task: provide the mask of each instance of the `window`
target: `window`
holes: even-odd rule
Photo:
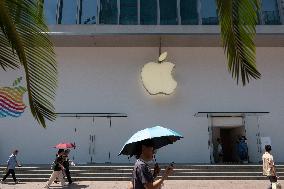
[[[198,23],[198,19],[197,4],[197,0],[180,0],[180,8],[181,24],[184,25],[197,25]]]
[[[44,12],[45,20],[48,25],[56,24],[57,23],[56,19],[57,11],[57,0],[45,0],[44,3]]]
[[[79,23],[82,24],[96,24],[97,20],[97,0],[81,0],[81,6],[80,4],[81,9],[80,12],[80,16]]]
[[[117,18],[118,16],[117,4],[117,0],[100,0],[100,13],[99,11],[100,19],[100,24],[117,24],[118,20]]]
[[[60,0],[60,11],[59,24],[76,24],[77,8],[77,0]]]
[[[262,11],[263,23],[269,25],[275,25],[280,24],[280,20],[278,8],[277,0],[262,0]]]
[[[138,11],[137,0],[120,0],[120,21],[119,23],[121,24],[134,25],[138,23]]]
[[[160,24],[163,25],[174,25],[178,24],[177,9],[177,1],[175,0],[159,0],[160,12]]]
[[[140,0],[140,24],[143,25],[156,25],[157,23],[157,1],[155,0]]]
[[[216,7],[215,0],[201,0],[201,8],[202,24],[205,25],[216,25],[218,24],[217,11]]]

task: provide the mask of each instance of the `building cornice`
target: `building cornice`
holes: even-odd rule
[[[158,25],[153,26],[133,25],[58,25],[49,25],[50,32],[49,32],[54,42],[55,46],[78,46],[87,47],[92,46],[105,47],[136,47],[150,47],[159,46],[160,40],[161,40],[163,46],[185,47],[198,46],[202,47],[205,46],[221,46],[220,39],[220,31],[219,26],[203,25],[193,25],[189,26],[181,25],[172,26]],[[256,40],[256,46],[262,46],[280,47],[284,46],[284,25],[258,25],[256,29],[257,33]]]

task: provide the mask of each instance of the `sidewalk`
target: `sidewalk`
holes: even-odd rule
[[[189,180],[187,181],[166,181],[163,189],[267,189],[269,182],[261,180],[251,181],[241,180],[243,181],[234,181],[226,180],[218,181],[210,180],[212,181],[204,180]],[[65,188],[76,189],[82,189],[86,188],[91,189],[127,189],[128,182],[124,182],[120,181],[118,182],[100,181],[92,182],[84,181],[82,182],[77,182],[73,185]],[[5,184],[0,184],[0,189],[40,189],[44,187],[45,183],[39,183],[33,182],[35,183],[22,183],[15,185],[11,183]],[[61,188],[59,184],[55,185],[52,185],[51,189],[52,188],[56,189]],[[284,182],[281,181],[282,186],[284,186]]]

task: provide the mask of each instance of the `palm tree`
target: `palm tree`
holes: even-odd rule
[[[256,25],[258,22],[258,13],[260,8],[260,4],[259,0],[216,0],[217,4],[218,15],[220,24],[221,32],[222,43],[228,60],[228,68],[231,73],[233,78],[237,80],[238,84],[240,76],[243,84],[244,85],[249,82],[251,78],[258,79],[262,76],[261,75],[256,68],[256,57],[255,59],[256,49],[254,41],[256,30]]]
[[[35,119],[44,127],[46,127],[46,120],[54,121],[56,117],[55,110],[53,104],[55,97],[55,92],[57,85],[57,69],[54,50],[47,34],[48,30],[43,17],[43,2],[40,0],[0,0],[0,65],[4,70],[11,69],[16,69],[20,67],[24,68],[27,86],[30,109]]]

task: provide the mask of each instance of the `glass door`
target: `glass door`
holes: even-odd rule
[[[259,121],[259,117],[257,116],[245,116],[244,121],[246,132],[248,146],[248,150],[249,162],[256,163],[257,163],[261,161],[261,147],[260,136]]]

